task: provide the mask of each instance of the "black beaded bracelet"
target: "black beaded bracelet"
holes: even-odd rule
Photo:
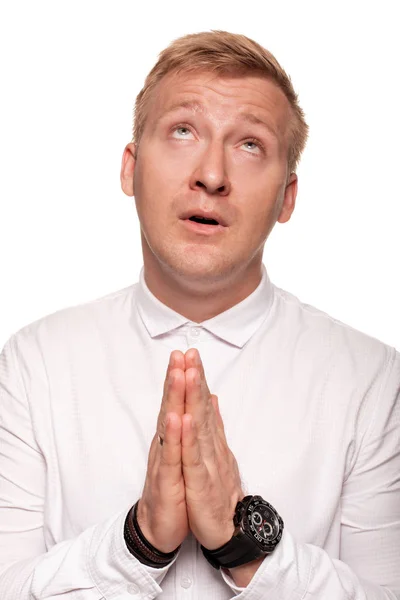
[[[168,565],[175,557],[180,547],[176,548],[173,552],[168,553],[164,553],[155,548],[145,537],[137,521],[137,511],[138,501],[129,512],[126,518],[124,526],[124,538],[128,549],[132,555],[136,557],[139,561],[148,566],[161,568]]]

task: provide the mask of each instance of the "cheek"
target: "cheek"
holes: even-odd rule
[[[165,186],[163,186],[163,178],[156,161],[146,160],[143,155],[137,161],[135,172],[135,202],[139,218],[142,224],[152,217],[156,220],[163,207],[163,195],[165,198]],[[164,194],[161,193],[164,188]]]
[[[137,213],[141,228],[144,233],[146,238],[152,247],[158,247],[173,238],[176,224],[175,223],[177,210],[175,204],[175,199],[179,192],[179,182],[174,180],[169,173],[165,173],[155,164],[149,164],[147,163],[140,166],[135,185],[135,201]]]
[[[174,199],[188,184],[190,169],[190,157],[186,156],[182,153],[174,152],[162,145],[154,145],[144,150],[137,162],[135,174],[135,189],[136,195],[146,211],[149,206],[157,205],[160,211],[168,204],[173,203]]]
[[[240,209],[242,222],[249,229],[256,232],[260,231],[261,232],[269,228],[271,223],[276,220],[277,204],[277,198],[275,193],[272,193],[266,189],[264,193],[261,194],[259,189],[252,194],[249,193],[247,197],[249,202],[243,204]]]
[[[277,170],[268,168],[259,173],[259,177],[247,178],[252,184],[247,186],[246,194],[247,202],[241,203],[241,210],[243,217],[255,231],[269,231],[272,225],[276,222],[279,212],[279,206],[281,203],[285,187],[283,181],[283,174]]]

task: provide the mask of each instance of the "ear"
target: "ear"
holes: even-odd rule
[[[279,223],[283,223],[288,222],[294,210],[297,193],[298,185],[298,179],[296,173],[291,173],[287,184],[285,189],[283,202],[281,208],[280,213],[277,220]]]
[[[130,143],[125,147],[122,159],[120,178],[121,183],[121,187],[124,193],[129,196],[134,196],[134,174],[136,159],[136,146],[134,143]]]

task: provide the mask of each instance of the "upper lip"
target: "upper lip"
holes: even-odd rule
[[[218,222],[219,225],[224,226],[228,226],[225,220],[218,212],[214,211],[207,211],[203,209],[197,208],[189,209],[184,212],[179,218],[183,220],[189,219],[192,217],[201,217],[207,219],[212,219]]]

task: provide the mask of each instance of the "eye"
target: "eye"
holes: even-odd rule
[[[261,143],[256,139],[250,139],[246,141],[241,145],[245,148],[245,150],[251,153],[256,154],[263,152],[264,149]]]
[[[192,134],[191,130],[187,127],[183,125],[178,125],[180,126],[175,127],[172,133],[172,137],[176,139],[180,139],[189,138]]]

